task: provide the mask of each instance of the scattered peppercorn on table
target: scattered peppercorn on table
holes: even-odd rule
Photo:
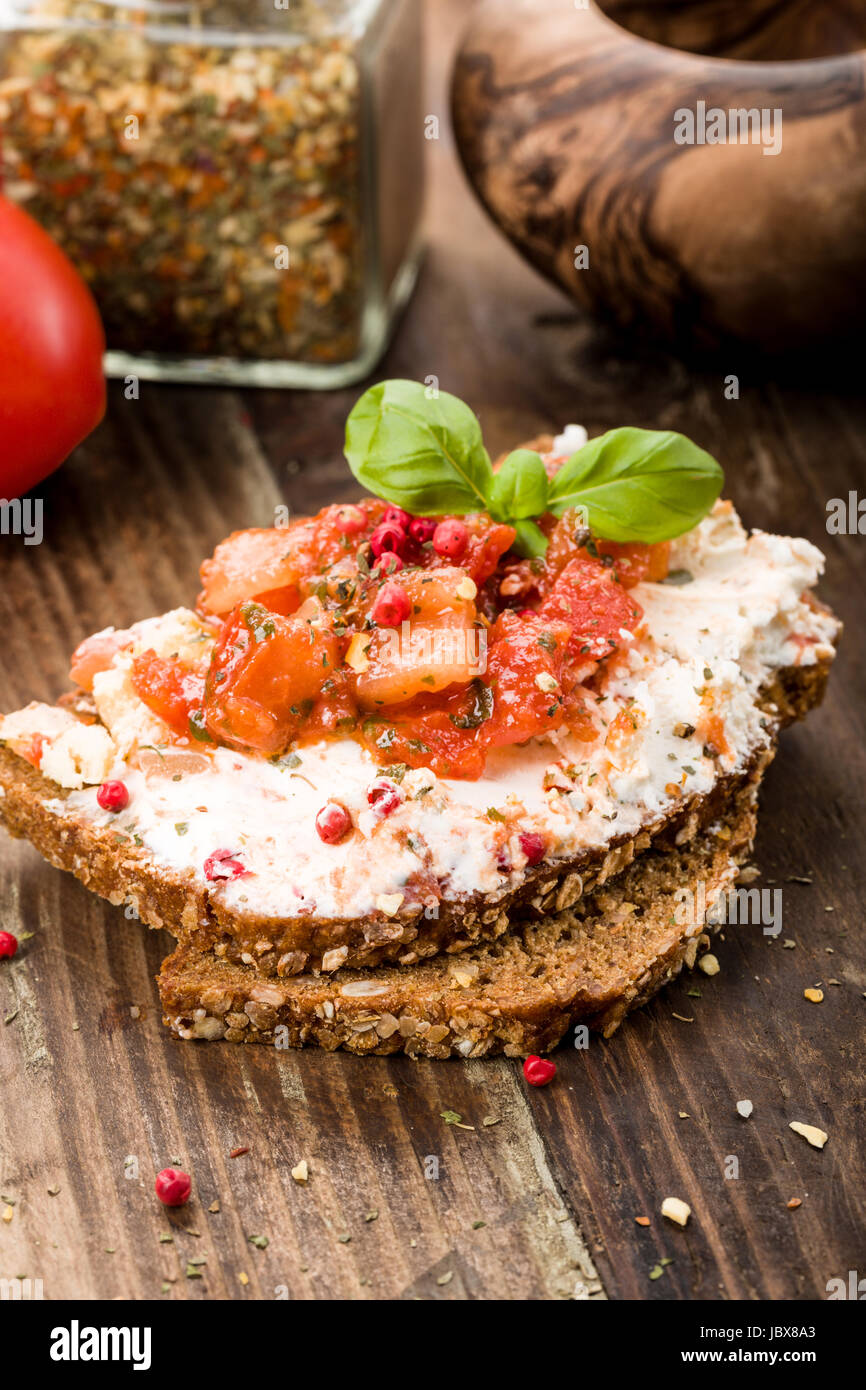
[[[826,501],[866,487],[862,450],[866,411],[855,389],[753,384],[737,403],[726,400],[720,373],[635,354],[576,317],[499,240],[470,200],[445,142],[431,142],[431,255],[416,299],[378,376],[436,378],[478,410],[492,452],[576,418],[595,434],[628,421],[680,430],[723,459],[731,495],[748,523],[813,539],[829,554],[822,594],[850,627],[825,705],[805,729],[785,733],[786,753],[766,776],[752,887],[782,894],[783,922],[776,938],[751,925],[726,930],[699,972],[685,973],[613,1035],[539,1059],[441,1063],[174,1041],[162,1027],[153,977],[170,943],[44,864],[27,844],[0,842],[0,1066],[4,1080],[4,1124],[0,1134],[0,1276],[41,1278],[46,1298],[274,1299],[478,1299],[824,1299],[828,1281],[862,1264],[862,1233],[855,1223],[863,1186],[859,1066],[866,984],[858,877],[866,755],[854,740],[865,673],[856,635],[861,572],[857,539],[827,534]],[[325,395],[233,393],[153,386],[135,402],[113,389],[106,424],[45,487],[45,543],[36,547],[2,536],[5,661],[0,672],[0,710],[65,690],[69,649],[91,631],[169,609],[195,593],[199,558],[231,530],[270,525],[279,504],[298,514],[345,501],[347,526],[361,492],[346,493],[341,428],[361,388]],[[462,7],[450,0],[431,29],[440,71]],[[342,833],[332,814],[323,820],[322,839]],[[433,89],[428,109],[443,110],[443,90]]]

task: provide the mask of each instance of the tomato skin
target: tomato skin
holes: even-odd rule
[[[0,196],[0,326],[0,491],[7,500],[20,496],[56,469],[103,418],[107,394],[101,360],[105,345],[101,321],[90,291],[63,252],[31,217],[15,205]]]

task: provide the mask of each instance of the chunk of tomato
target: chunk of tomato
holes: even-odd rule
[[[593,559],[597,556],[609,557],[621,582],[627,589],[644,580],[658,582],[666,577],[669,565],[670,541],[650,545],[642,543],[619,543],[601,538],[594,538],[591,549],[587,547],[587,532],[579,512],[573,508],[558,520],[550,533],[546,561],[546,574],[541,586],[543,592],[549,589],[568,563],[575,558]]]
[[[569,657],[577,665],[602,660],[630,642],[629,633],[633,633],[642,614],[640,606],[617,580],[611,569],[604,566],[599,560],[586,556],[578,556],[567,564],[557,579],[550,594],[539,610],[547,620],[558,620],[570,625]]]
[[[278,615],[252,603],[239,604],[227,620],[214,649],[207,677],[204,710],[204,722],[211,736],[235,746],[272,754],[287,746],[309,717],[324,687],[333,680],[341,658],[340,639],[325,624]]]
[[[85,690],[92,691],[94,675],[111,667],[114,658],[123,647],[129,645],[131,638],[127,631],[108,630],[93,635],[83,640],[73,653],[70,666],[70,679]]]
[[[132,683],[139,698],[179,736],[190,735],[190,715],[201,706],[204,689],[204,677],[190,671],[175,659],[158,656],[151,648],[134,659],[131,675]]]
[[[458,691],[438,698],[423,697],[394,711],[394,717],[367,718],[360,727],[358,736],[383,765],[403,763],[411,767],[429,767],[439,776],[477,780],[484,770],[486,748],[481,736],[482,723],[475,725],[477,692]]]
[[[461,566],[480,587],[493,575],[501,558],[514,544],[516,532],[513,527],[493,521],[485,515],[480,514],[462,518],[469,530],[469,537],[465,553],[460,562]]]
[[[433,693],[455,684],[466,685],[477,673],[482,644],[476,627],[475,590],[461,567],[445,566],[437,569],[400,572],[396,582],[405,595],[410,615],[399,631],[388,629],[373,631],[366,648],[367,667],[356,676],[356,696],[359,704],[368,709],[405,702],[416,696]],[[374,614],[376,595],[374,591],[370,596],[369,614]]]
[[[384,512],[386,503],[372,497],[356,504],[365,519],[363,527],[349,536],[344,533],[343,506],[326,507],[313,518],[300,520],[287,527],[257,528],[235,532],[217,546],[213,556],[201,566],[202,591],[199,597],[199,605],[208,612],[226,615],[241,601],[259,598],[269,608],[286,614],[295,610],[288,605],[292,590],[298,587],[298,603],[307,582],[356,550],[373,529]]]
[[[571,627],[557,619],[538,614],[521,617],[508,610],[500,615],[490,634],[491,642],[485,679],[493,691],[493,714],[482,735],[484,743],[490,747],[524,742],[530,738],[557,729],[564,721],[563,699],[566,691],[562,682],[568,682],[565,661],[571,635]]]
[[[630,588],[641,582],[661,582],[667,575],[669,567],[670,541],[650,545],[641,543],[619,543],[599,539],[597,546],[600,554],[612,558],[615,572],[624,586]]]

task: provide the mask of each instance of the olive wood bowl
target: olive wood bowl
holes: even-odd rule
[[[453,72],[452,107],[457,142],[469,179],[491,216],[527,259],[589,310],[674,344],[713,348],[735,339],[771,353],[851,336],[866,316],[866,0],[484,0],[472,14]],[[694,112],[695,132],[710,133],[698,114],[703,111],[766,110],[766,146],[781,132],[781,149],[768,154],[761,143],[677,143],[690,133],[683,110]]]

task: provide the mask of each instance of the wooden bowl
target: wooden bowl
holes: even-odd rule
[[[848,336],[864,324],[866,289],[866,0],[601,0],[485,0],[473,14],[456,60],[452,93],[454,129],[468,176],[492,217],[528,259],[587,308],[671,342],[712,348],[734,339],[774,352]],[[741,109],[766,112],[761,135],[730,116]],[[726,143],[697,143],[712,130],[729,136]]]

